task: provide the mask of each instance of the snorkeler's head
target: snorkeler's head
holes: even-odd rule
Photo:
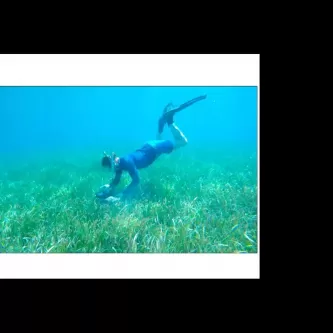
[[[104,155],[101,161],[102,167],[112,169],[113,165],[113,160],[115,155],[113,152],[111,156],[109,155],[105,152],[104,151]]]

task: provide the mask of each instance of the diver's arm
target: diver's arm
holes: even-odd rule
[[[132,181],[119,195],[119,196],[124,197],[130,196],[133,192],[134,189],[136,188],[140,181],[138,171],[136,167],[133,162],[128,166],[128,172],[132,179]]]
[[[100,199],[112,198],[113,193],[120,180],[122,174],[122,170],[121,169],[116,171],[116,174],[114,178],[110,183],[103,186],[100,189],[95,195]]]
[[[120,169],[115,171],[117,172],[116,173],[114,178],[110,183],[110,187],[114,187],[113,188],[117,186],[119,183],[121,178],[122,172],[122,170]]]
[[[113,195],[116,187],[119,183],[122,175],[122,169],[117,169],[119,170],[116,170],[115,176],[111,182],[110,181],[109,187],[109,191],[110,195]]]

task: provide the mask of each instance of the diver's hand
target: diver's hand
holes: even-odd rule
[[[110,196],[112,193],[113,188],[108,184],[104,184],[106,185],[101,186],[99,190],[95,195],[99,198],[104,199]]]
[[[108,197],[103,200],[103,202],[108,203],[112,203],[116,202],[120,200],[120,198],[111,196]]]

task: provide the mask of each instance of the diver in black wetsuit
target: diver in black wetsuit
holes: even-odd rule
[[[115,176],[111,183],[102,186],[96,196],[104,202],[113,202],[118,200],[121,198],[125,198],[132,194],[134,189],[138,185],[140,180],[139,178],[138,169],[146,168],[150,165],[162,154],[168,154],[178,148],[185,146],[188,141],[184,134],[181,131],[174,123],[173,116],[178,112],[201,100],[205,99],[207,95],[203,95],[186,102],[175,108],[170,102],[165,108],[158,122],[158,131],[156,140],[147,141],[141,148],[123,157],[117,157],[114,153],[110,156],[105,153],[102,159],[102,166],[115,170]],[[123,171],[128,172],[132,179],[132,182],[121,192],[114,196],[113,193],[120,180]],[[174,138],[174,142],[170,140],[162,140],[161,137],[164,127],[167,124]]]

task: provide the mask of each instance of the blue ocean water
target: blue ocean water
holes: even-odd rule
[[[257,252],[257,180],[258,94],[257,87],[0,87],[0,216],[0,252],[155,252],[190,253],[205,252]],[[114,176],[113,171],[100,167],[103,150],[121,156],[143,146],[145,142],[156,139],[159,118],[169,101],[176,106],[202,95],[207,97],[176,114],[174,118],[176,124],[188,138],[188,145],[169,154],[164,154],[146,169],[140,169],[140,184],[134,201],[123,202],[105,207],[94,195],[103,184],[109,184]],[[119,192],[132,181],[128,174],[121,178]],[[167,139],[173,139],[167,126],[162,136]]]
[[[94,149],[98,151],[109,150],[117,150],[118,145],[136,149],[148,140],[155,139],[158,119],[165,105],[169,102],[178,105],[200,95],[207,94],[207,98],[178,113],[175,117],[175,122],[189,139],[188,151],[194,152],[198,149],[216,150],[226,148],[236,153],[243,150],[256,154],[257,146],[257,120],[258,114],[257,87],[0,87],[0,153],[2,164],[9,164],[19,159],[28,160],[37,156],[47,156],[53,153],[66,154],[73,152],[79,153]],[[169,133],[165,133],[166,138],[170,137]]]

